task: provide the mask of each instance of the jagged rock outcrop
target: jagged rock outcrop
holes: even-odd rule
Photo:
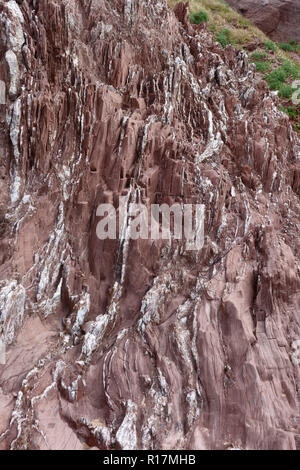
[[[229,449],[295,449],[300,447],[300,384],[299,365],[300,315],[300,242],[299,238],[300,144],[285,115],[278,110],[276,99],[256,74],[245,53],[217,45],[203,26],[190,26],[185,5],[178,5],[174,14],[163,0],[25,0],[21,2],[0,2],[0,79],[6,83],[7,105],[0,107],[0,190],[0,316],[1,342],[6,348],[6,359],[0,367],[0,445],[2,449],[81,449],[87,446],[103,449]],[[116,202],[121,194],[129,201],[199,203],[206,205],[205,244],[201,252],[190,252],[177,240],[154,242],[148,240],[101,241],[96,237],[97,207],[101,202]]]
[[[264,32],[274,40],[285,42],[285,41],[294,40],[300,42],[300,30],[299,26],[300,22],[300,0],[227,0],[227,3],[249,19],[255,24]]]

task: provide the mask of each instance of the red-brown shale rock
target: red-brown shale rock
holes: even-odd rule
[[[186,24],[184,11],[177,10],[180,21],[163,0],[20,0],[0,1],[0,79],[6,83],[6,105],[0,107],[1,130],[0,135],[0,322],[1,342],[6,344],[5,364],[0,365],[0,445],[2,449],[81,449],[87,446],[108,449],[300,449],[300,357],[299,192],[300,144],[287,119],[278,109],[276,100],[254,71],[245,54],[228,46],[224,51],[204,28]],[[188,252],[183,241],[99,241],[96,235],[98,203],[118,201],[119,195],[147,204],[180,202],[206,204],[205,243],[201,252]]]

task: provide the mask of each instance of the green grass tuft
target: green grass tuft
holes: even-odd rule
[[[266,76],[266,80],[271,90],[278,90],[285,81],[287,79],[287,75],[285,71],[280,67],[276,69],[275,69]]]
[[[298,66],[294,63],[289,60],[284,60],[282,65],[281,67],[286,73],[288,77],[292,79],[296,79],[299,75],[300,71],[300,66]]]
[[[278,49],[276,45],[273,41],[269,40],[264,43],[265,48],[270,51],[276,52]]]
[[[271,66],[270,62],[268,61],[255,61],[256,69],[258,72],[265,73],[269,71]]]
[[[283,50],[289,52],[296,52],[300,51],[300,45],[294,40],[292,40],[287,43],[278,43],[278,46]]]
[[[204,11],[200,11],[197,13],[191,13],[190,18],[191,23],[196,24],[200,24],[208,21],[208,14]]]
[[[227,45],[231,44],[230,35],[230,29],[228,28],[223,28],[216,36],[216,41],[219,42],[222,46],[224,49]]]
[[[267,54],[264,52],[257,52],[253,53],[250,57],[252,59],[256,61],[259,61],[267,57]]]
[[[279,89],[279,91],[278,96],[285,99],[290,99],[294,91],[294,89],[290,86],[292,85],[286,84],[282,84]]]
[[[266,79],[269,85],[272,90],[280,90],[280,96],[282,97],[291,98],[292,93],[289,94],[288,84],[287,83],[285,89],[282,85],[286,82],[287,79],[293,80],[300,76],[300,67],[288,60],[284,60],[281,66],[278,67],[271,72],[267,75]]]

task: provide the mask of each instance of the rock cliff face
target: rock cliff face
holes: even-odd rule
[[[227,0],[227,3],[248,18],[254,23],[263,31],[273,39],[281,42],[292,40],[296,40],[300,43],[300,0]]]
[[[88,446],[103,449],[300,449],[300,315],[300,231],[300,142],[263,82],[256,75],[245,54],[230,47],[223,50],[203,27],[189,25],[187,6],[178,3],[174,14],[163,0],[12,0],[0,3],[0,78],[6,85],[6,105],[0,106],[0,190],[0,309],[1,347],[7,351],[0,367],[0,448],[5,449],[82,449]],[[97,207],[101,202],[117,202],[119,196],[145,203],[199,203],[205,205],[205,245],[200,252],[187,251],[184,243],[146,240],[101,241],[96,237]]]

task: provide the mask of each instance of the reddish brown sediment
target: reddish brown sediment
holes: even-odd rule
[[[163,0],[27,0],[0,2],[0,79],[6,82],[7,104],[0,106],[1,129],[0,134],[0,315],[1,339],[6,345],[6,362],[0,366],[0,448],[5,449],[174,449],[295,449],[300,447],[299,366],[300,315],[299,238],[300,143],[286,116],[278,110],[277,99],[248,63],[247,55],[228,46],[224,51],[203,26],[190,26],[184,4],[177,5],[174,15]],[[120,241],[98,241],[96,209],[101,202],[117,202],[120,194],[147,204],[180,202],[205,204],[205,244],[201,252],[187,252],[184,242]]]

